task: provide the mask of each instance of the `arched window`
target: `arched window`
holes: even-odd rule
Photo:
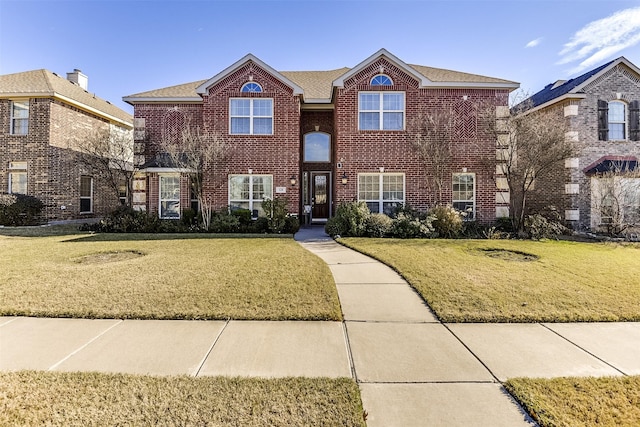
[[[378,74],[371,79],[370,85],[375,86],[389,86],[393,85],[393,82],[390,77],[387,76],[383,74]]]
[[[331,150],[330,135],[322,132],[313,132],[304,135],[303,144],[303,162],[330,162],[331,156]]]
[[[248,93],[258,93],[263,91],[261,86],[258,84],[254,82],[247,82],[242,86],[241,91],[241,92]]]

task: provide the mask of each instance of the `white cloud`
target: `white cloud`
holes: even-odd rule
[[[540,44],[543,39],[542,37],[535,39],[527,43],[525,47],[527,48],[531,48],[536,46]]]
[[[568,72],[572,74],[579,72],[598,64],[627,48],[640,43],[640,7],[636,7],[619,11],[608,17],[591,22],[575,33],[570,40],[558,54],[562,57],[557,64],[565,64],[577,61],[582,61]]]

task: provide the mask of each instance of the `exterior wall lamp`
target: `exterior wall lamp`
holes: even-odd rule
[[[346,185],[348,182],[348,178],[346,174],[346,172],[343,172],[341,179],[341,183],[344,185]]]
[[[290,182],[291,186],[295,186],[297,182],[297,180],[295,176],[296,175],[292,175],[290,178]]]

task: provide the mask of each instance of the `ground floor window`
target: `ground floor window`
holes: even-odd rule
[[[229,178],[229,205],[231,210],[244,209],[251,211],[253,217],[255,218],[264,214],[262,207],[262,201],[265,199],[273,199],[273,177],[270,175],[231,175]]]
[[[9,182],[8,189],[8,193],[15,194],[27,194],[27,162],[9,162],[9,174],[8,178]]]
[[[405,175],[400,173],[363,173],[358,175],[358,200],[367,202],[367,205],[372,213],[384,213],[390,216],[396,208],[403,205],[405,200],[405,193],[404,189],[405,185]]]
[[[93,213],[93,177],[89,176],[81,176],[80,183],[80,213]]]
[[[180,178],[179,174],[159,175],[159,217],[165,219],[180,219]]]
[[[592,227],[598,227],[603,226],[610,229],[613,232],[620,232],[629,227],[640,226],[640,177],[607,176],[605,177],[594,177],[591,181],[591,207]]]
[[[458,174],[453,174],[452,205],[458,211],[466,213],[465,219],[470,220],[475,219],[476,206],[475,205],[475,174],[471,173],[462,173]]]

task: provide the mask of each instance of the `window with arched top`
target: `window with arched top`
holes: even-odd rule
[[[330,162],[331,156],[331,148],[330,135],[322,132],[312,132],[304,135],[303,142],[303,162]]]
[[[378,74],[371,79],[370,85],[375,86],[389,86],[393,85],[393,82],[390,77],[387,76],[383,74]]]
[[[262,87],[257,83],[253,82],[247,82],[242,86],[241,91],[241,92],[248,93],[258,93],[263,91]]]

